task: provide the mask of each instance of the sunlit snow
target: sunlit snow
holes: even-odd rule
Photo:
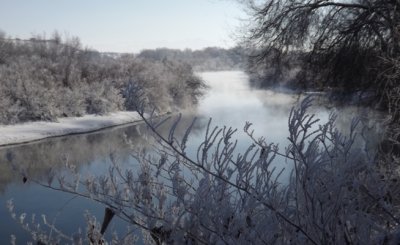
[[[89,132],[113,126],[140,121],[139,115],[135,112],[120,111],[101,116],[97,115],[86,115],[82,117],[78,117],[62,118],[58,119],[58,122],[31,122],[14,125],[0,126],[0,146],[5,145],[29,142],[46,138],[72,134]]]

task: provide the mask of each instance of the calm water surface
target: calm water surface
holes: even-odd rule
[[[17,212],[26,212],[29,218],[33,212],[39,219],[41,214],[45,213],[52,222],[55,218],[55,225],[67,234],[71,234],[77,231],[78,227],[84,228],[84,218],[83,214],[87,209],[101,221],[104,209],[102,205],[68,194],[41,187],[29,181],[24,184],[20,175],[13,171],[13,167],[23,169],[27,175],[39,180],[44,179],[50,170],[55,171],[62,171],[64,159],[68,158],[70,162],[75,163],[82,174],[100,174],[105,173],[110,165],[109,155],[111,152],[117,154],[120,162],[128,167],[136,168],[137,164],[130,155],[131,150],[124,139],[128,139],[135,145],[147,145],[147,141],[140,133],[146,130],[143,125],[134,125],[110,129],[94,133],[56,138],[14,147],[0,148],[0,244],[9,244],[11,234],[17,235],[17,244],[23,244],[30,237],[10,216],[6,209],[6,201],[13,198]],[[262,90],[250,89],[248,82],[248,78],[243,72],[237,71],[229,72],[207,72],[199,74],[207,83],[211,87],[194,112],[187,113],[186,118],[199,117],[198,124],[190,139],[190,145],[193,151],[204,137],[205,126],[209,117],[213,118],[212,125],[217,126],[227,125],[239,129],[235,139],[239,140],[238,151],[243,151],[250,144],[250,140],[242,131],[246,121],[252,122],[256,137],[264,136],[270,142],[278,143],[283,152],[287,141],[287,120],[290,110],[299,100],[299,96]],[[310,112],[316,114],[324,123],[333,109],[339,116],[336,124],[342,131],[346,132],[353,116],[358,115],[364,124],[370,129],[367,137],[379,139],[379,125],[375,123],[376,114],[370,110],[351,106],[329,109],[323,106],[314,106]],[[113,220],[109,229],[123,230],[125,224],[121,221]],[[277,160],[277,164],[281,164],[281,167],[290,168],[290,166],[284,166],[285,162]],[[359,141],[367,147],[374,147]]]

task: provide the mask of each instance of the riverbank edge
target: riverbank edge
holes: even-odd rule
[[[57,122],[45,122],[41,121],[33,122],[28,122],[20,124],[10,125],[0,125],[0,148],[25,144],[32,143],[48,139],[72,135],[75,135],[91,133],[107,129],[120,126],[140,124],[144,122],[137,112],[121,111],[110,113],[104,115],[85,115],[81,117],[77,117],[59,118]]]

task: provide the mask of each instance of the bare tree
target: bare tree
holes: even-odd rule
[[[400,2],[385,0],[339,0],[335,1],[327,0],[280,0],[252,1],[244,1],[247,5],[251,18],[246,39],[247,44],[257,51],[252,60],[266,64],[266,68],[275,68],[268,73],[279,80],[286,74],[285,66],[300,68],[296,82],[315,87],[330,87],[349,92],[369,90],[375,92],[387,104],[391,99],[386,96],[386,92],[398,86],[399,82],[398,76],[394,80],[388,80],[386,75],[393,74],[393,68],[400,54],[399,44],[400,10]],[[300,62],[293,62],[293,58]]]

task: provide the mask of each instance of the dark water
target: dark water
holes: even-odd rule
[[[41,214],[47,214],[47,220],[53,221],[56,217],[54,224],[66,234],[70,234],[77,231],[78,227],[85,228],[83,214],[87,209],[101,221],[103,213],[104,206],[91,201],[39,186],[28,180],[24,185],[21,175],[12,168],[21,170],[36,180],[44,180],[50,171],[63,171],[63,163],[66,158],[77,166],[79,171],[83,174],[100,174],[105,173],[110,165],[110,153],[117,155],[120,163],[127,167],[136,168],[137,164],[130,154],[131,150],[125,139],[130,140],[134,146],[147,146],[149,141],[142,134],[146,129],[143,124],[110,129],[90,134],[77,135],[50,139],[30,144],[5,148],[0,148],[0,244],[8,244],[10,240],[10,235],[15,234],[17,238],[17,244],[25,243],[29,236],[10,216],[6,208],[6,201],[13,198],[17,212],[26,212],[28,219],[33,212],[38,220]],[[249,139],[242,131],[246,121],[252,122],[256,137],[264,136],[268,142],[279,143],[282,152],[287,144],[286,138],[288,135],[287,122],[290,109],[300,100],[299,96],[262,90],[256,90],[249,88],[247,76],[241,72],[211,72],[200,74],[209,85],[210,89],[196,109],[185,116],[184,123],[188,123],[189,119],[194,115],[200,118],[190,139],[190,145],[192,153],[204,137],[203,134],[209,117],[213,118],[212,124],[216,126],[228,125],[239,129],[235,137],[239,140],[238,151],[245,150],[250,143]],[[377,114],[371,110],[351,106],[329,109],[324,106],[314,106],[310,112],[316,114],[322,121],[326,121],[332,110],[338,114],[337,126],[341,131],[346,132],[353,116],[359,116],[362,122],[369,130],[365,134],[373,142],[377,142],[379,138],[380,126],[377,122]],[[110,229],[125,230],[123,221],[113,220]],[[365,143],[361,138],[357,144],[373,149],[374,145]],[[282,164],[281,167],[290,168],[290,166],[283,166],[283,162],[278,160],[276,164]],[[321,102],[316,99],[315,103]]]
[[[29,221],[31,214],[36,214],[36,219],[40,221],[42,214],[47,214],[47,221],[52,221],[56,217],[55,225],[67,234],[77,232],[79,227],[84,228],[84,213],[86,209],[101,219],[104,207],[94,202],[65,193],[48,189],[31,182],[29,178],[46,182],[49,171],[63,172],[65,159],[77,166],[79,172],[95,175],[105,173],[110,165],[109,153],[113,152],[119,155],[121,162],[127,164],[133,162],[129,155],[130,149],[126,143],[125,137],[136,144],[145,144],[145,140],[139,135],[140,126],[129,126],[127,127],[110,129],[95,133],[56,138],[30,144],[0,149],[0,244],[7,244],[10,240],[10,234],[15,234],[17,238],[17,245],[29,238],[28,233],[22,230],[21,226],[12,220],[6,208],[6,201],[12,198],[18,213],[25,212]],[[24,185],[20,170],[28,176],[28,180]],[[124,225],[113,222],[113,225]]]

